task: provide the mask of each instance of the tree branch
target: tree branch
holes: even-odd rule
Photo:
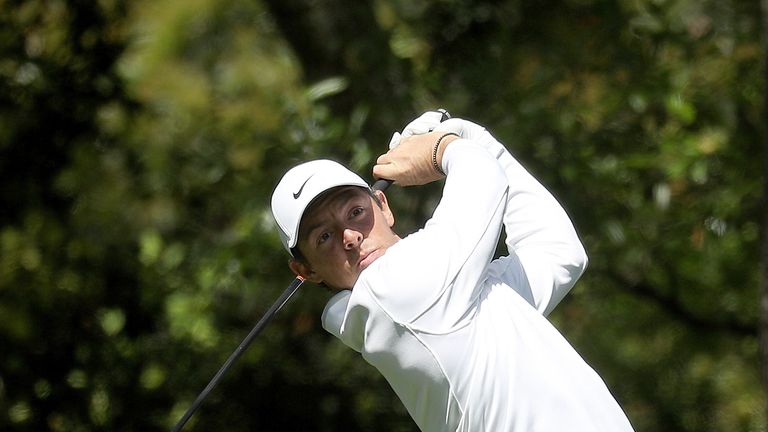
[[[305,78],[310,83],[333,76],[345,76],[349,81],[349,88],[341,94],[334,96],[330,105],[337,114],[345,115],[362,102],[370,103],[373,124],[367,125],[364,135],[381,139],[410,117],[412,97],[409,82],[412,78],[407,61],[400,59],[390,53],[390,34],[376,22],[371,1],[348,2],[341,0],[266,0],[265,4],[281,32],[290,45],[302,65]],[[385,109],[392,106],[404,107],[402,119],[391,115],[398,110]]]
[[[689,310],[684,303],[677,297],[672,295],[662,294],[659,290],[648,284],[642,281],[638,282],[631,282],[617,275],[612,276],[620,285],[625,286],[627,290],[639,296],[653,301],[665,311],[671,315],[689,325],[704,331],[717,332],[727,332],[742,336],[757,337],[757,330],[756,326],[737,321],[726,316],[719,319],[713,319],[709,317],[702,317]]]

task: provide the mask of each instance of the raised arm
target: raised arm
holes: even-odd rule
[[[379,299],[401,314],[398,319],[409,322],[433,306],[445,311],[443,316],[453,316],[457,320],[464,315],[475,294],[474,290],[492,258],[501,229],[507,186],[504,174],[496,160],[475,141],[451,137],[444,147],[439,147],[435,161],[447,176],[441,199],[432,217],[421,231],[408,236],[393,246],[381,260],[381,272],[387,279],[387,292],[375,292]],[[442,134],[432,134],[412,137],[378,160],[374,175],[390,178],[401,184],[422,184],[427,180],[441,177],[433,165],[431,156],[420,162],[412,162],[410,157],[424,153],[408,147],[415,140],[425,140],[428,146],[427,156],[431,155],[432,146]],[[423,170],[409,168],[423,166]]]
[[[544,314],[549,314],[564,297],[584,271],[587,264],[587,255],[570,219],[563,208],[547,189],[539,182],[483,127],[461,119],[452,119],[436,126],[436,130],[448,131],[470,138],[479,143],[495,158],[505,174],[509,188],[504,218],[506,237],[505,242],[510,253],[517,255],[530,284],[531,296],[523,295],[538,310]]]
[[[455,118],[441,122],[441,113],[432,111],[425,113],[407,125],[401,134],[394,135],[390,146],[397,146],[401,136],[413,136],[429,130],[455,133],[465,139],[471,139],[480,145],[495,159],[504,171],[509,190],[504,219],[507,249],[518,258],[530,286],[515,286],[523,297],[545,315],[551,312],[573,286],[587,266],[587,257],[583,247],[569,218],[559,203],[534,177],[530,175],[502,144],[495,139],[484,127],[463,119]],[[504,262],[512,266],[514,256]]]

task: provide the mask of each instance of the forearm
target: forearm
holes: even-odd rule
[[[501,229],[507,188],[504,175],[495,159],[474,142],[469,140],[456,140],[447,145],[439,162],[447,176],[441,199],[433,215],[423,228],[399,241],[380,261],[380,277],[386,280],[384,291],[375,291],[374,296],[389,310],[398,312],[397,320],[409,322],[430,307],[442,307],[446,315],[458,321],[472,301],[475,289],[494,253]]]
[[[524,267],[534,295],[535,307],[545,313],[549,313],[565,295],[585,269],[587,262],[586,254],[571,221],[562,207],[546,188],[539,183],[510,153],[507,149],[486,130],[479,125],[459,119],[449,120],[438,126],[436,130],[457,132],[463,136],[470,136],[486,150],[496,160],[503,171],[509,188],[504,217],[507,247],[510,252],[517,254]]]
[[[451,140],[439,162],[447,177],[441,200],[426,228],[439,228],[442,236],[452,241],[447,245],[455,252],[453,261],[457,264],[456,271],[462,266],[482,270],[492,258],[501,229],[508,187],[503,173],[495,159],[485,152],[476,140]],[[470,267],[464,264],[470,259],[473,263]]]
[[[534,307],[545,313],[550,312],[568,291],[583,272],[587,263],[586,253],[567,214],[550,193],[520,165],[504,146],[500,143],[482,126],[462,119],[455,118],[440,122],[440,116],[426,113],[405,127],[402,142],[414,138],[413,134],[423,130],[434,130],[433,134],[415,135],[420,136],[431,135],[434,140],[437,135],[452,132],[479,145],[496,162],[499,169],[503,170],[503,180],[509,188],[504,209],[504,224],[506,232],[506,244],[510,252],[518,255],[528,279],[534,296]],[[438,147],[436,156],[441,159],[446,148]]]
[[[527,273],[537,308],[545,314],[551,312],[573,286],[586,268],[588,260],[583,246],[570,219],[563,208],[551,194],[506,151],[497,157],[510,185],[504,217],[507,247],[510,252],[517,254]]]

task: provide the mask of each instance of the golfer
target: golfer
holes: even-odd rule
[[[567,293],[587,266],[587,257],[568,216],[551,194],[483,127],[459,118],[439,123],[440,113],[428,112],[394,135],[390,151],[379,157],[373,171],[375,177],[389,179],[402,186],[420,185],[446,178],[439,204],[424,228],[402,238],[392,230],[396,219],[383,192],[370,189],[362,178],[335,162],[319,159],[289,169],[277,186],[272,197],[272,209],[284,245],[292,255],[289,265],[296,274],[337,291],[326,306],[322,318],[323,327],[355,351],[383,374],[422,431],[566,431],[613,432],[632,431],[631,425],[604,383],[545,317]],[[503,227],[508,255],[492,259]]]

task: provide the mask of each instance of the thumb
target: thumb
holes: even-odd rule
[[[378,162],[373,167],[372,171],[375,178],[380,179],[395,180],[394,178],[395,172],[395,168],[393,164],[389,163],[384,163]]]

